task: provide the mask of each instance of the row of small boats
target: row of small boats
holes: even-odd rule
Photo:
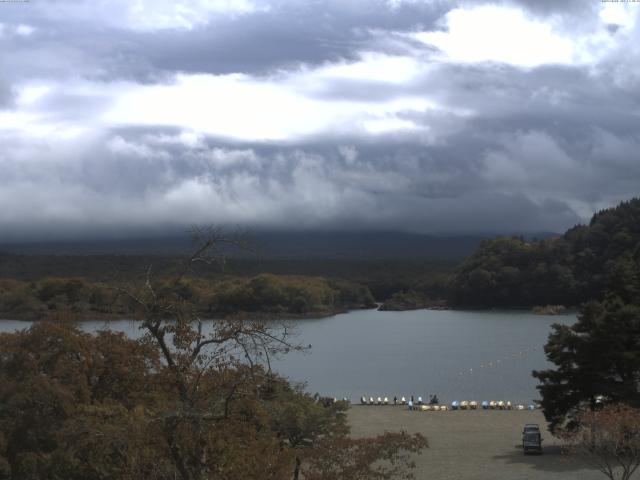
[[[484,400],[479,404],[475,401],[455,401],[451,402],[451,410],[468,410],[466,409],[474,410],[480,408],[486,410],[528,410],[533,410],[537,407],[533,404],[513,404],[509,401],[493,401],[495,400],[488,401]]]
[[[408,405],[413,408],[425,411],[432,410],[475,410],[479,409],[488,410],[532,410],[536,409],[536,405],[532,404],[513,404],[509,401],[494,401],[496,400],[478,402],[473,400],[469,401],[465,400],[461,401],[453,400],[450,405],[444,405],[437,403],[432,403],[424,404],[420,396],[415,403],[411,398],[408,402],[404,396],[399,399],[395,398],[391,404],[396,405]],[[361,404],[366,405],[390,405],[388,397],[378,397],[375,399],[372,397],[361,397]]]
[[[390,405],[389,397],[377,397],[377,400],[370,396],[368,400],[364,395],[361,399],[361,404],[366,405]],[[422,398],[420,395],[414,403],[413,396],[409,401],[404,397],[399,398],[394,396],[392,403],[394,405],[405,405],[410,404],[421,405],[424,403]]]

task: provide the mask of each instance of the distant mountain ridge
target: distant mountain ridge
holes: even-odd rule
[[[471,254],[486,236],[437,236],[397,232],[292,231],[259,231],[248,234],[250,239],[257,249],[257,255],[266,258],[302,258],[397,259],[459,260]],[[183,235],[172,235],[163,237],[114,240],[93,240],[46,242],[30,242],[7,244],[0,244],[0,252],[9,253],[36,254],[78,255],[131,254],[176,255],[189,251],[191,245],[187,233]]]

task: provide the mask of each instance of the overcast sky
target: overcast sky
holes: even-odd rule
[[[577,0],[450,1],[418,0],[33,0],[23,3],[0,3],[0,241],[31,237],[138,234],[194,223],[229,223],[271,228],[399,230],[439,234],[563,231],[599,210],[640,193],[640,4]]]

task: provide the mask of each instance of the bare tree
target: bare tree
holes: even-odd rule
[[[275,355],[303,348],[290,342],[290,330],[285,323],[261,322],[233,319],[204,320],[192,303],[183,293],[187,278],[197,264],[223,264],[229,249],[250,249],[245,233],[230,234],[219,228],[193,228],[192,236],[194,248],[174,276],[168,279],[155,279],[149,267],[142,286],[134,289],[119,288],[120,293],[130,298],[137,306],[142,318],[142,327],[146,332],[146,340],[158,347],[166,369],[170,372],[177,399],[171,412],[164,411],[160,418],[171,455],[182,480],[197,480],[211,477],[212,464],[207,452],[207,432],[215,422],[227,418],[231,403],[243,394],[243,388],[255,388],[257,382],[255,376],[270,372],[270,358]],[[232,382],[223,388],[203,388],[203,382],[211,371],[222,372],[226,369],[235,372]],[[185,441],[184,431],[189,431],[189,439]]]
[[[640,410],[626,406],[612,405],[598,411],[587,411],[578,417],[579,428],[569,431],[565,431],[563,435],[568,445],[569,452],[580,456],[586,463],[600,471],[608,478],[612,480],[629,480],[640,465]]]

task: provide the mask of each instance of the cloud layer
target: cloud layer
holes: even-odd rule
[[[640,179],[640,54],[634,47],[640,38],[640,5],[631,3],[508,1],[368,0],[299,2],[292,0],[109,1],[36,1],[0,4],[0,146],[0,241],[46,236],[71,237],[100,234],[136,234],[202,222],[244,224],[270,228],[393,229],[431,233],[493,233],[559,231],[587,218],[593,211],[638,194]]]

